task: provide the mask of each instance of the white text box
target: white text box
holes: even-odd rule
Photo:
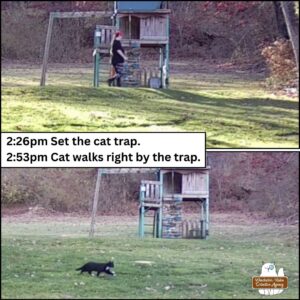
[[[193,133],[127,133],[122,133],[2,133],[1,145],[2,147],[2,167],[96,167],[100,168],[119,167],[169,167],[200,168],[206,166],[205,157],[205,133],[191,132]]]

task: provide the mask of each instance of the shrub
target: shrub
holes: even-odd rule
[[[75,169],[60,168],[24,169],[11,169],[3,168],[1,171],[1,177],[2,181],[1,188],[1,203],[3,207],[8,207],[17,205],[24,206],[31,206],[38,205],[47,209],[63,212],[87,212],[91,209],[94,196],[96,175],[97,173],[97,168]],[[119,174],[103,175],[100,191],[99,206],[97,211],[101,214],[135,214],[138,210],[138,204],[139,186],[142,179],[154,180],[155,176],[151,173],[147,174],[141,174]]]
[[[29,186],[18,184],[12,180],[11,180],[6,176],[2,176],[1,193],[1,205],[7,207],[17,205],[32,205],[37,204],[38,200],[35,194],[30,188]]]
[[[262,54],[266,61],[268,67],[270,71],[270,76],[267,82],[273,87],[279,88],[285,86],[296,86],[297,74],[296,65],[293,52],[292,46],[290,41],[282,39],[276,41],[270,45],[263,48]]]

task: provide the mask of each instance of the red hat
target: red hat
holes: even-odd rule
[[[116,37],[123,36],[123,33],[121,31],[117,31],[115,34]]]

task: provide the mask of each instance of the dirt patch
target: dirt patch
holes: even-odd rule
[[[252,80],[260,80],[264,78],[266,71],[264,67],[257,68],[251,63],[236,64],[227,60],[206,59],[192,58],[194,59],[175,60],[171,60],[170,65],[170,71],[171,75],[189,75],[193,76],[201,74],[214,75],[229,75],[234,76],[241,79],[248,78]],[[153,60],[142,61],[143,66],[150,68],[158,64]]]
[[[236,64],[227,60],[205,59],[193,58],[193,59],[171,60],[170,67],[171,74],[193,75],[198,74],[209,74],[236,75],[239,77],[251,77],[251,79],[262,79],[265,75],[266,70],[263,67],[259,68],[254,68],[252,63]],[[68,73],[68,70],[75,69],[77,74],[78,69],[89,70],[93,70],[93,65],[90,63],[72,63],[68,64],[64,63],[50,63],[48,67],[58,72],[62,69],[62,73]],[[9,69],[40,69],[40,65],[19,61],[12,61],[6,60],[2,62],[2,70]],[[157,60],[146,60],[141,62],[142,67],[151,68],[155,69],[157,65]]]
[[[1,216],[14,216],[24,214],[28,212],[28,207],[26,206],[15,206],[11,207],[1,207]]]
[[[2,213],[2,221],[9,223],[28,223],[51,222],[76,222],[76,220],[83,222],[90,222],[90,215],[87,213],[83,214],[75,213],[67,213],[55,212],[37,207],[25,210],[25,208],[13,209],[5,209]],[[258,224],[273,224],[277,223],[275,219],[265,218],[262,214],[254,213],[242,214],[237,212],[225,213],[215,212],[217,213],[211,213],[211,223],[218,225],[249,225]],[[97,218],[97,224],[113,225],[120,224],[124,225],[124,226],[136,223],[138,219],[138,214],[129,216],[123,215],[117,215],[113,216],[109,215],[99,215]],[[199,214],[187,213],[189,214],[185,214],[185,218],[191,220],[196,220],[199,218]]]

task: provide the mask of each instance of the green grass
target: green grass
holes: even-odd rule
[[[2,298],[126,298],[130,299],[139,298],[159,299],[170,298],[176,299],[201,298],[205,299],[228,298],[266,298],[251,288],[251,276],[260,275],[261,261],[276,261],[277,268],[283,267],[289,279],[289,288],[282,294],[271,298],[298,299],[299,278],[298,251],[298,228],[294,226],[279,226],[275,224],[231,225],[214,223],[209,240],[174,240],[146,238],[142,240],[135,237],[137,227],[135,222],[125,226],[121,223],[117,224],[98,225],[96,238],[92,239],[87,238],[88,222],[77,219],[57,222],[49,220],[45,221],[25,222],[17,221],[13,223],[2,222]],[[90,260],[103,261],[108,260],[114,256],[116,277],[92,277],[87,274],[79,275],[75,268]],[[154,262],[153,267],[143,267],[133,264],[137,260],[148,260]]]
[[[282,96],[277,96],[263,89],[260,81],[244,76],[225,74],[200,74],[196,75],[174,74],[171,81],[171,87],[167,90],[155,90],[143,88],[109,88],[104,85],[99,90],[91,87],[91,69],[74,68],[64,74],[60,69],[50,70],[49,83],[45,88],[39,88],[39,69],[22,69],[4,68],[2,75],[2,131],[27,132],[40,131],[55,132],[146,131],[207,131],[207,148],[250,147],[272,147],[276,148],[293,147],[298,147],[299,139],[299,109],[298,100]]]

